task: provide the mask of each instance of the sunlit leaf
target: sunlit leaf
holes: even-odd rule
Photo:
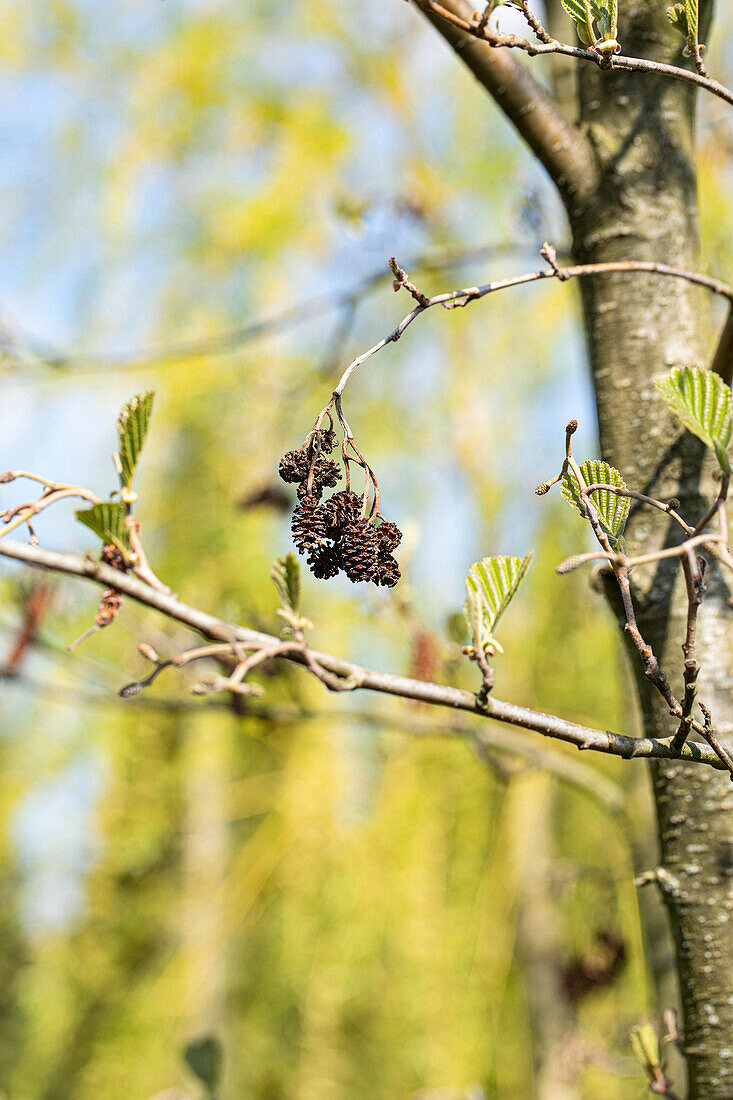
[[[594,44],[589,39],[588,20],[594,20],[601,24],[609,20],[609,12],[608,5],[597,0],[561,0],[562,5],[566,12],[575,22],[582,40],[588,45]]]
[[[485,649],[490,645],[500,649],[493,636],[493,632],[501,616],[511,601],[529,566],[532,556],[531,550],[524,558],[505,556],[487,557],[472,565],[466,578],[467,598],[464,605],[464,613],[476,649]]]
[[[92,531],[105,543],[114,545],[124,553],[129,547],[129,534],[125,524],[126,508],[122,502],[110,501],[95,505],[87,510],[76,511],[75,515],[78,520]]]
[[[119,415],[117,425],[119,444],[119,454],[122,477],[126,488],[130,487],[146,435],[155,395],[153,391],[147,391],[136,395],[124,405]]]
[[[636,1025],[631,1031],[630,1036],[632,1048],[637,1058],[647,1071],[657,1069],[661,1063],[659,1038],[652,1025],[648,1024]]]
[[[598,514],[601,525],[615,548],[626,526],[630,505],[630,499],[607,490],[594,490],[590,495],[590,500]],[[612,485],[624,490],[626,486],[618,470],[601,460],[586,460],[579,467],[586,487],[595,484]],[[579,513],[586,520],[587,514],[583,505],[577,478],[570,469],[563,477],[561,494]]]
[[[715,452],[721,467],[726,474],[731,472],[730,460],[727,451],[733,429],[731,390],[721,377],[714,372],[696,367],[678,367],[655,381],[664,400],[685,426]]]
[[[284,608],[295,614],[299,613],[301,585],[300,568],[299,560],[292,551],[276,559],[272,566],[270,575],[276,587]]]
[[[688,32],[687,15],[684,3],[677,3],[667,9],[667,17],[670,23],[686,38],[688,37]]]

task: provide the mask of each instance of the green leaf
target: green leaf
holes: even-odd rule
[[[464,605],[464,611],[475,649],[486,649],[490,646],[501,648],[493,637],[493,632],[501,616],[513,598],[531,562],[532,556],[531,550],[524,558],[504,556],[487,557],[472,565],[466,578],[467,598]]]
[[[590,495],[590,501],[597,511],[601,525],[614,547],[619,543],[627,522],[630,505],[630,499],[607,490],[594,490]],[[625,489],[626,485],[617,469],[600,460],[587,460],[579,466],[586,487],[595,484],[606,484]],[[587,514],[583,505],[578,481],[573,471],[569,470],[563,475],[561,494],[579,513],[586,520]]]
[[[592,0],[561,0],[562,6],[576,24],[580,37],[586,45],[592,45],[595,36],[589,40],[588,20],[595,20],[600,24],[609,18],[608,4]]]
[[[682,34],[686,38],[688,38],[688,26],[686,9],[684,3],[677,3],[667,9],[667,17],[672,26]]]
[[[685,426],[715,452],[722,470],[730,475],[731,465],[727,450],[733,430],[731,390],[721,377],[714,372],[696,367],[677,367],[655,382],[664,400]]]
[[[598,7],[601,13],[596,16],[598,22],[601,38],[605,41],[615,41],[617,33],[618,12],[617,5],[617,0],[598,0]]]
[[[188,1066],[205,1086],[209,1092],[213,1094],[217,1087],[220,1079],[223,1054],[220,1042],[214,1036],[210,1036],[189,1042],[184,1051],[184,1057]]]
[[[688,35],[688,39],[695,39],[698,32],[698,0],[685,0],[685,5]]]
[[[110,501],[95,505],[87,510],[75,511],[76,518],[96,534],[105,544],[112,544],[125,554],[129,549],[129,532],[125,525],[126,507],[122,502]]]
[[[643,1067],[648,1070],[654,1070],[660,1067],[661,1061],[659,1038],[653,1027],[649,1024],[642,1024],[632,1028],[630,1038],[633,1051]]]
[[[276,587],[284,609],[295,614],[299,614],[301,584],[300,573],[300,564],[297,557],[292,551],[276,559],[272,566],[270,575]]]
[[[155,395],[153,391],[147,391],[136,395],[123,406],[118,418],[117,425],[119,444],[119,456],[121,468],[121,475],[125,486],[129,489],[131,484],[147,431]]]

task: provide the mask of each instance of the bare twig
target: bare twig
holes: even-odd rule
[[[20,526],[26,524],[33,538],[33,530],[30,521],[49,506],[69,497],[82,499],[97,505],[102,501],[91,491],[79,486],[51,482],[39,476],[23,471],[11,471],[0,475],[0,484],[6,484],[20,478],[32,480],[44,486],[43,493],[34,501],[25,502],[1,513],[0,518],[5,527],[0,531],[0,538]]]
[[[610,484],[602,483],[593,483],[586,488],[589,494],[596,491],[606,491],[624,497],[638,501],[663,512],[671,517],[689,535],[694,534],[694,529],[683,520],[675,508],[680,506],[677,500],[665,502],[655,499],[638,492]]]
[[[725,748],[719,742],[713,728],[711,714],[709,710],[701,702],[699,705],[704,717],[704,725],[700,731],[708,743],[719,758],[724,766],[730,773],[733,782],[733,759]]]
[[[463,307],[492,293],[518,286],[555,278],[561,281],[618,272],[655,274],[684,280],[703,287],[733,302],[733,288],[723,282],[702,274],[653,262],[641,261],[620,261],[612,262],[561,267],[557,266],[481,285],[459,289],[429,297],[421,294],[419,301],[410,313],[406,315],[390,333],[352,361],[347,367],[333,392],[340,397],[353,372],[362,364],[389,344],[398,341],[412,322],[426,310],[437,305],[450,309]],[[414,285],[410,284],[416,293],[420,293]],[[406,273],[398,268],[407,279]]]
[[[153,587],[161,591],[171,591],[157,576],[149,565],[140,536],[140,523],[129,514],[125,520],[125,525],[129,533],[130,547],[132,551],[134,563],[133,570],[140,578]]]
[[[529,6],[528,0],[518,0],[519,5],[526,20],[534,33],[540,41],[546,44],[553,44],[555,40],[552,37],[545,29],[536,15],[531,10]],[[486,29],[485,24],[482,30]]]
[[[571,451],[569,425],[566,434],[566,459],[577,481],[581,501],[603,553],[609,556],[609,560],[615,576],[623,604],[626,621],[624,629],[636,648],[644,668],[645,675],[665,700],[673,714],[680,706],[672,692],[666,677],[660,666],[652,647],[643,637],[639,628],[634,607],[629,578],[629,566],[618,564],[609,539],[600,522],[599,516],[591,499],[581,471],[574,458]],[[578,426],[574,420],[571,424]]]
[[[691,549],[687,549],[681,560],[686,584],[688,606],[685,642],[682,647],[684,656],[684,693],[679,727],[672,742],[673,750],[679,750],[689,737],[692,725],[692,712],[697,692],[697,680],[700,669],[695,653],[697,618],[699,608],[705,592],[704,579],[704,560],[696,557]]]

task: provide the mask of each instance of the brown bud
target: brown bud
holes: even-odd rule
[[[542,496],[548,493],[550,489],[550,485],[547,483],[540,483],[535,490],[535,495]]]
[[[567,434],[570,435],[574,434],[577,431],[578,425],[577,419],[573,419],[567,424],[566,429]]]
[[[673,511],[677,511],[680,507],[680,501],[677,497],[673,497],[667,502],[666,509],[668,512]]]

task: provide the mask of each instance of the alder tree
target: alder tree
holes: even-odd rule
[[[643,879],[660,890],[667,905],[677,952],[683,1020],[665,1038],[681,1047],[688,1064],[690,1100],[733,1096],[733,627],[733,570],[727,510],[731,476],[733,321],[712,341],[698,308],[702,293],[733,305],[732,287],[699,271],[693,124],[697,95],[712,95],[733,107],[733,93],[706,72],[704,44],[712,29],[712,2],[647,0],[491,0],[477,13],[466,0],[411,0],[512,123],[549,174],[564,204],[572,241],[568,258],[538,240],[539,270],[431,295],[416,285],[395,257],[386,260],[396,293],[410,302],[402,319],[341,371],[325,404],[303,424],[303,437],[271,458],[285,484],[296,486],[291,540],[271,570],[281,603],[279,627],[267,634],[187,604],[156,575],[145,553],[133,482],[153,411],[153,392],[137,393],[123,407],[117,425],[116,486],[105,499],[83,486],[56,482],[51,472],[8,471],[0,481],[32,483],[31,497],[3,512],[3,536],[26,531],[26,543],[2,537],[0,554],[28,565],[93,581],[105,589],[89,634],[112,627],[123,599],[132,599],[199,633],[201,643],[183,652],[162,655],[144,641],[139,647],[151,670],[119,691],[126,698],[144,691],[165,670],[221,659],[223,671],[201,675],[193,692],[260,696],[264,688],[250,675],[267,660],[295,661],[330,690],[380,692],[524,728],[584,749],[651,763],[660,837],[660,864]],[[400,584],[400,517],[381,493],[376,470],[357,442],[358,405],[346,411],[349,379],[398,340],[428,309],[481,309],[483,300],[545,279],[580,286],[600,430],[599,454],[574,454],[575,413],[571,408],[556,467],[535,491],[540,498],[555,490],[591,531],[596,548],[578,554],[556,565],[558,577],[586,567],[616,618],[635,673],[644,725],[642,733],[591,728],[500,699],[500,622],[533,560],[530,546],[516,556],[486,555],[466,576],[464,659],[476,666],[474,691],[359,667],[345,654],[323,654],[309,645],[310,623],[301,605],[301,559],[322,584],[342,573],[352,582],[392,588]],[[38,544],[34,518],[58,502],[80,501],[76,516],[98,540],[98,550],[82,557]],[[674,1097],[657,1031],[643,1024],[632,1038],[653,1093]],[[549,55],[574,68],[575,92],[559,79],[549,91],[532,73],[533,59]],[[502,29],[507,8],[524,17],[526,38]]]

